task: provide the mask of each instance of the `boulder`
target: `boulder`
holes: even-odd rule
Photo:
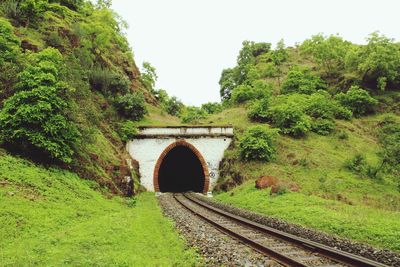
[[[261,176],[255,183],[255,187],[259,189],[263,189],[266,188],[271,187],[278,184],[278,179],[276,177],[270,176]]]

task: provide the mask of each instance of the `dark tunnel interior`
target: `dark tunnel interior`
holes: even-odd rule
[[[158,181],[160,192],[186,192],[190,191],[197,192],[203,192],[205,180],[203,169],[199,159],[190,148],[183,146],[177,146],[170,151],[164,158],[161,164],[158,175]]]

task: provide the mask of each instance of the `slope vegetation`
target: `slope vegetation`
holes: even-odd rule
[[[45,169],[28,161],[11,156],[1,150],[0,161],[0,225],[0,266],[41,266],[45,265],[58,266],[63,265],[86,266],[196,266],[197,255],[192,249],[188,249],[173,227],[172,223],[163,217],[153,195],[144,193],[135,198],[114,197],[99,187],[97,183],[79,178],[76,174],[55,168]]]
[[[272,49],[270,44],[245,41],[238,57],[237,66],[223,71],[220,82],[223,111],[206,117],[200,121],[205,124],[232,124],[235,129],[235,138],[220,166],[221,178],[218,183],[216,199],[258,212],[338,235],[396,251],[400,251],[399,243],[400,193],[400,169],[399,144],[400,140],[399,91],[400,45],[374,32],[363,46],[350,43],[337,36],[316,35],[298,46],[285,48],[283,42],[279,42],[276,48]],[[270,186],[264,189],[255,188],[256,179],[272,175]]]

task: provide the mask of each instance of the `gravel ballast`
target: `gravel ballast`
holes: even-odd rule
[[[199,194],[192,194],[190,195],[213,206],[243,217],[253,221],[279,230],[323,244],[327,245],[334,248],[351,253],[362,256],[381,263],[392,266],[400,266],[400,255],[397,254],[389,250],[377,249],[365,244],[357,242],[331,235],[312,229],[307,228],[302,226],[286,222],[282,220],[267,216],[243,209],[238,208],[203,196]]]
[[[165,216],[166,216],[174,220],[177,229],[185,238],[190,245],[197,248],[198,253],[202,255],[207,266],[282,266],[275,262],[234,239],[222,233],[209,224],[199,218],[183,207],[173,198],[172,194],[164,193],[159,198],[159,202]]]

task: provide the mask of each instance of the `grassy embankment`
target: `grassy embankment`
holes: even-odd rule
[[[336,132],[327,136],[321,136],[310,132],[306,138],[296,139],[281,135],[278,139],[276,159],[270,163],[250,162],[244,162],[237,160],[239,153],[235,145],[227,151],[225,157],[234,163],[228,168],[246,178],[245,182],[229,191],[216,194],[215,199],[231,204],[316,229],[340,236],[368,243],[375,246],[400,251],[400,195],[397,182],[395,177],[383,176],[381,180],[375,180],[363,177],[347,170],[343,166],[345,161],[352,158],[358,153],[365,155],[368,162],[374,165],[378,160],[377,154],[381,149],[375,134],[376,124],[385,114],[361,118],[350,121],[337,120]],[[235,107],[207,118],[206,123],[224,124],[229,123],[235,126],[237,137],[248,127],[256,124],[251,122],[247,119],[245,107]],[[280,195],[270,195],[269,189],[259,190],[254,187],[255,180],[262,175],[271,175],[287,183],[295,183],[301,187],[300,192],[290,192]],[[339,133],[347,133],[348,138],[340,139]],[[223,177],[221,183],[228,181],[232,177]]]
[[[149,193],[141,194],[134,199],[130,198],[110,197],[98,187],[97,183],[81,179],[73,173],[56,169],[47,169],[0,152],[0,266],[29,266],[36,265],[56,266],[63,265],[86,266],[194,266],[199,258],[194,250],[187,248],[184,242],[173,228],[172,222],[163,217],[153,195]]]

